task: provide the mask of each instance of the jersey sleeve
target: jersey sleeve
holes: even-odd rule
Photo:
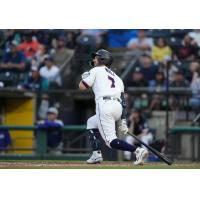
[[[94,83],[96,76],[96,71],[94,67],[93,69],[92,69],[86,74],[82,77],[82,81],[84,85],[88,88],[88,87],[92,87]]]
[[[123,94],[125,90],[123,81],[121,81],[121,91]]]

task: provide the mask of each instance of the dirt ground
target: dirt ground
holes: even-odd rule
[[[132,165],[131,163],[125,162],[106,162],[102,164],[98,164],[90,165],[83,161],[0,161],[0,168],[5,168],[3,169],[12,168],[42,168],[40,169],[45,168],[55,169],[74,168],[84,169],[91,168],[119,168],[117,167],[124,168],[131,167]]]
[[[200,163],[174,163],[173,165],[169,166],[164,163],[146,163],[142,166],[135,166],[130,162],[112,162],[106,161],[100,164],[96,164],[90,165],[88,164],[84,161],[53,161],[55,160],[47,161],[40,161],[42,160],[34,161],[29,160],[25,161],[17,161],[11,160],[13,161],[0,161],[0,169],[200,169]]]

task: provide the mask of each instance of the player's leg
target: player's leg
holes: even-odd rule
[[[96,115],[95,115],[91,117],[87,120],[87,130],[92,149],[93,152],[91,156],[87,161],[88,164],[92,164],[99,163],[103,161],[103,159],[100,146],[100,139],[99,141],[100,134],[98,128],[98,121]]]
[[[134,144],[130,144],[125,141],[124,141],[120,139],[116,138],[110,141],[108,146],[112,147],[110,148],[121,150],[126,152],[135,153],[136,157],[136,161],[133,163],[136,165],[142,165],[146,159],[148,155],[148,151],[145,149],[140,147],[136,147]]]
[[[148,154],[147,150],[138,147],[138,148],[134,145],[132,145],[120,139],[118,139],[116,135],[115,122],[120,119],[122,111],[122,108],[120,104],[116,101],[111,101],[104,103],[102,102],[98,102],[97,109],[98,126],[102,137],[105,141],[107,145],[111,148],[119,150],[131,152],[135,152],[137,160],[136,160],[135,164],[138,165],[143,163]]]
[[[133,137],[129,135],[128,134],[125,138],[125,141],[130,144],[134,144],[135,141]],[[128,151],[124,151],[124,159],[127,160],[131,160],[131,152]]]

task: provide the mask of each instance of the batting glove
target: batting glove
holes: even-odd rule
[[[125,134],[123,135],[127,134],[128,130],[127,123],[126,124],[126,119],[122,119],[118,121],[117,124],[117,129],[119,134]]]

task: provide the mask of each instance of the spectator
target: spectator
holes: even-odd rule
[[[18,31],[14,29],[8,29],[6,30],[5,31],[6,43],[8,43],[8,44],[12,42],[13,40],[17,42],[18,45],[21,41],[21,35],[20,31]]]
[[[6,129],[3,130],[2,128],[0,131],[0,154],[3,154],[7,152],[5,151],[8,151],[11,147],[11,139],[9,131]],[[0,116],[0,125],[2,125],[2,116]]]
[[[70,49],[75,49],[76,45],[76,38],[78,34],[74,31],[70,30],[72,31],[67,31],[67,37],[66,35],[67,39],[67,42],[66,47]]]
[[[152,38],[147,38],[145,34],[146,34],[145,30],[139,29],[141,30],[138,30],[137,34],[137,38],[131,38],[128,43],[127,46],[128,49],[132,51],[137,50],[138,50],[144,53],[148,53],[153,45],[153,41]]]
[[[40,45],[38,41],[35,38],[33,41],[32,34],[30,33],[26,33],[24,37],[24,41],[20,44],[19,43],[18,49],[24,52],[25,57],[29,60],[35,55],[38,50]]]
[[[173,89],[183,88],[181,89],[189,87],[189,83],[184,77],[184,73],[183,69],[178,68],[174,76],[174,81],[171,82],[170,87],[175,88]],[[173,95],[169,97],[169,103],[171,110],[175,110],[174,109],[179,107],[179,106],[184,104],[185,98],[181,97],[178,95]]]
[[[197,71],[193,73],[193,77],[191,82],[190,87],[192,91],[192,98],[190,98],[189,103],[189,104],[194,111],[198,113],[199,113],[200,109],[200,69],[197,70]]]
[[[162,62],[171,57],[172,53],[172,52],[171,48],[166,44],[168,43],[164,40],[165,39],[161,37],[159,38],[155,41],[155,45],[152,48],[151,52],[151,56],[154,61]]]
[[[166,89],[166,83],[165,79],[164,72],[160,67],[157,71],[155,80],[150,81],[148,87],[149,87],[149,91],[157,91],[155,92],[165,91]],[[148,109],[148,113],[149,112],[154,109],[160,109],[161,105],[161,102],[165,99],[165,95],[158,94],[154,94],[153,96],[152,94],[150,105]]]
[[[29,77],[23,81],[25,82],[21,84],[19,88],[22,89],[26,90],[27,88],[27,90],[38,91],[44,91],[48,90],[49,84],[48,80],[45,78],[40,76],[38,69],[36,66],[32,66],[31,69],[31,73]]]
[[[180,46],[175,50],[174,55],[175,56],[173,56],[176,61],[178,59],[181,60],[191,61],[195,59],[197,54],[197,45],[195,41],[188,35],[190,34],[186,34],[183,39],[181,45],[182,46]]]
[[[177,69],[181,68],[182,70],[183,66],[182,62],[178,61],[171,62],[169,59],[169,61],[168,60],[164,61],[162,64],[161,62],[159,66],[163,69],[165,78],[167,78],[167,69],[168,71],[168,76],[169,82],[172,82],[174,80],[175,74],[177,71]]]
[[[40,44],[42,44],[46,46],[50,45],[50,30],[46,29],[32,29],[31,33],[33,38],[33,40],[37,40]]]
[[[97,49],[102,48],[103,48],[103,47],[105,43],[104,38],[105,33],[106,35],[107,30],[105,29],[84,29],[82,30],[81,31],[81,35],[86,35],[93,36],[95,39],[95,46]]]
[[[44,62],[45,58],[49,57],[47,47],[44,45],[40,45],[38,50],[35,55],[31,61],[31,65],[33,66],[37,65],[36,66],[40,67],[44,65]]]
[[[189,69],[186,75],[187,80],[190,82],[192,81],[194,73],[196,73],[200,68],[200,66],[198,62],[194,61],[192,61],[189,65]]]
[[[67,48],[66,47],[66,46],[64,38],[60,37],[59,39],[55,41],[57,43],[54,46],[55,48],[53,53],[52,56],[56,65],[60,68],[63,64],[68,58],[72,57],[73,53],[74,55],[74,50]]]
[[[19,78],[19,73],[24,72],[26,64],[26,60],[22,52],[17,49],[17,45],[16,41],[12,41],[10,47],[10,52],[6,52],[3,57],[2,61],[0,65],[0,81],[11,82],[13,85],[18,83]]]
[[[5,53],[4,58],[3,56],[2,62],[0,66],[0,69],[3,70],[10,70],[23,71],[25,68],[25,61],[26,61],[23,53],[17,49],[17,43],[16,41],[12,41],[10,47],[10,52]]]
[[[153,62],[151,57],[147,55],[144,55],[140,57],[140,59],[139,64],[142,70],[143,76],[144,74],[144,79],[149,82],[150,81],[155,79],[155,75],[157,70],[157,66],[155,66]]]
[[[62,149],[61,149],[63,146],[62,136],[62,132],[61,128],[63,127],[63,123],[62,121],[58,119],[58,111],[56,108],[52,107],[51,106],[48,110],[47,115],[47,119],[38,122],[38,128],[44,128],[48,129],[47,136],[47,143],[48,151],[49,153],[54,155],[58,155],[62,154]]]
[[[195,29],[195,30],[189,33],[189,35],[194,41],[195,43],[196,41],[197,46],[200,47],[200,29]]]
[[[170,87],[188,87],[189,85],[188,81],[186,80],[185,79],[184,74],[184,70],[180,68],[177,68],[177,70],[174,76],[175,76],[174,79],[170,85]]]
[[[129,132],[132,133],[133,133],[146,144],[150,145],[149,144],[153,141],[153,135],[150,130],[146,120],[145,119],[142,115],[140,110],[136,109],[133,109],[131,112],[131,113],[128,120],[129,120]],[[132,136],[128,135],[127,137],[126,135],[125,141],[131,144],[135,143],[136,142],[134,138]],[[124,159],[126,160],[130,160],[131,158],[131,153],[126,151],[124,153]],[[145,148],[144,146],[143,148]]]
[[[48,90],[49,88],[49,83],[47,79],[43,77],[40,76],[38,69],[36,66],[32,66],[31,69],[30,75],[26,78],[25,78],[24,82],[19,85],[18,84],[18,89],[21,90],[30,90],[36,92],[42,92],[42,93],[38,93],[37,98],[37,106],[36,104],[37,110],[37,118],[42,119],[43,119],[46,117],[46,113],[49,106],[49,96],[45,93],[44,92]]]
[[[144,79],[144,74],[143,76],[142,69],[140,67],[136,66],[133,71],[131,79],[127,81],[126,86],[127,87],[146,87],[148,86],[148,82]]]
[[[143,76],[142,69],[139,67],[135,67],[133,72],[132,75],[131,79],[126,83],[126,87],[146,87],[148,86],[148,82],[144,79],[144,74]],[[132,101],[133,107],[141,108],[142,107],[146,107],[148,103],[147,97],[146,93],[143,93],[139,95],[135,95],[134,98],[130,97],[130,98],[131,103]]]
[[[41,76],[42,77],[48,79],[50,86],[54,88],[54,87],[58,88],[56,87],[61,87],[61,78],[59,73],[59,69],[55,64],[54,66],[54,61],[52,57],[47,57],[44,62],[45,64],[45,66],[41,67],[40,71],[39,72]]]

